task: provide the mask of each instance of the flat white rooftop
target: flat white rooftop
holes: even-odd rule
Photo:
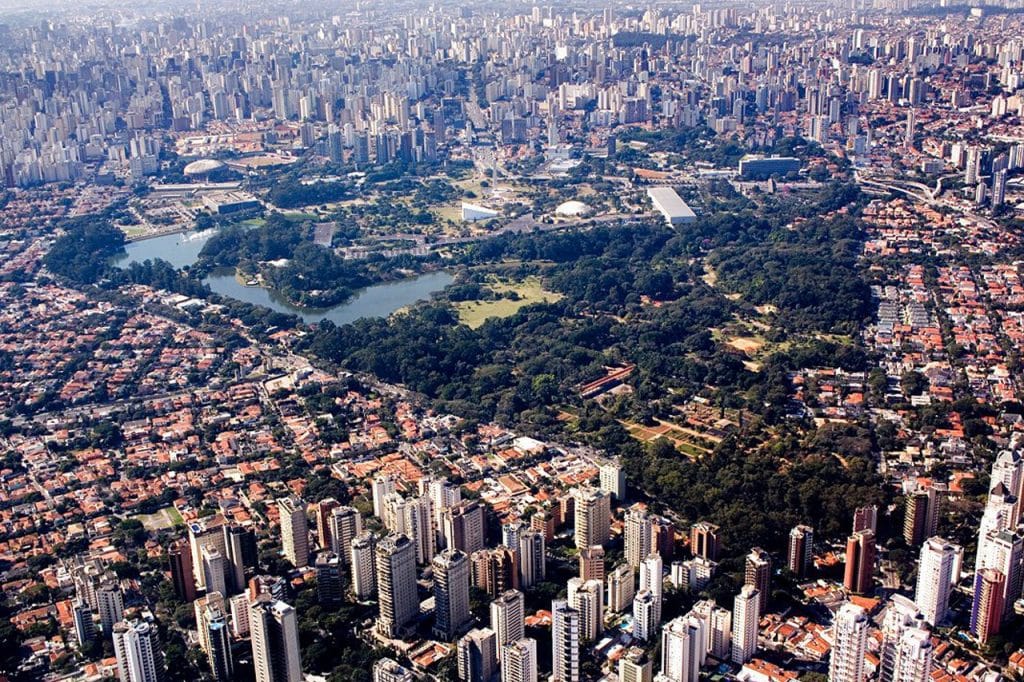
[[[648,195],[656,209],[663,214],[669,223],[673,224],[693,222],[696,218],[696,214],[692,210],[671,187],[654,187],[647,190]]]

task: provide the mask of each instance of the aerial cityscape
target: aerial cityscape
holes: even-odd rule
[[[349,682],[698,682],[939,682],[1024,679],[1024,0],[845,0],[684,2],[428,0],[256,3],[245,0],[92,0],[72,5],[6,0],[0,13],[0,682]]]

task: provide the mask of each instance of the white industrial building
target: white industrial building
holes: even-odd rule
[[[462,220],[466,222],[473,222],[492,219],[500,215],[498,211],[474,204],[462,202]]]
[[[696,220],[696,215],[693,211],[671,187],[654,187],[647,190],[648,197],[650,198],[655,209],[659,211],[665,218],[669,225],[675,225],[691,223]]]

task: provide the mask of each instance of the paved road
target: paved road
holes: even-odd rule
[[[860,170],[854,172],[855,179],[859,184],[903,194],[924,204],[952,209],[988,228],[997,227],[990,219],[977,213],[958,203],[952,203],[936,197],[936,191],[928,188],[923,184],[915,182],[904,182],[917,190],[907,188],[898,184],[891,178],[877,178],[865,177]]]
[[[410,239],[416,242],[416,246],[380,251],[374,251],[370,249],[349,250],[343,251],[343,257],[348,260],[364,258],[371,254],[382,253],[386,256],[410,255],[422,256],[439,249],[482,241],[506,234],[524,234],[574,229],[591,229],[596,226],[617,221],[641,218],[641,214],[623,213],[613,213],[595,217],[566,222],[545,223],[537,220],[533,214],[526,214],[513,219],[496,230],[483,234],[460,237],[452,237],[442,238],[435,241],[428,241],[424,235],[397,234],[381,236],[380,241],[387,241],[397,239]]]

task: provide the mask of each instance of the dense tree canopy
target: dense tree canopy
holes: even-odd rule
[[[112,224],[106,217],[99,215],[68,219],[63,223],[64,234],[55,241],[51,249],[44,258],[43,262],[50,271],[78,283],[94,283],[101,277],[107,268],[108,259],[122,249],[125,241],[123,232]]]

